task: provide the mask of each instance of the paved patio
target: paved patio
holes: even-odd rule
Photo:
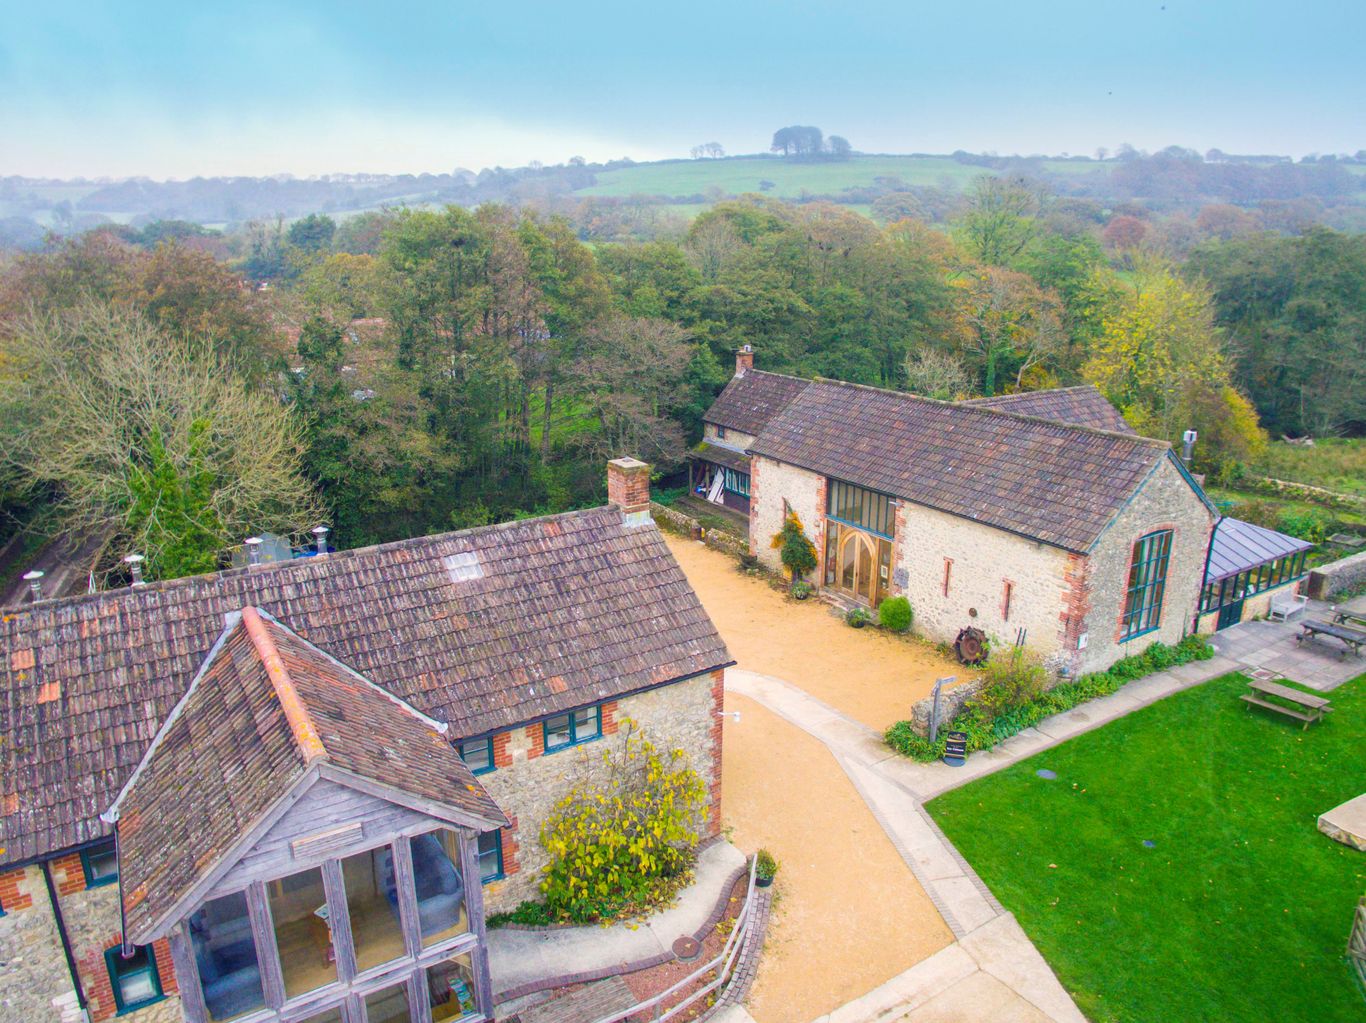
[[[1240,670],[1265,669],[1319,691],[1328,691],[1366,672],[1366,657],[1355,656],[1336,640],[1313,639],[1298,643],[1294,638],[1300,631],[1299,624],[1306,619],[1327,620],[1334,605],[1311,600],[1307,607],[1288,622],[1257,621],[1245,622],[1208,637],[1218,653],[1236,663]],[[1339,605],[1358,614],[1366,614],[1366,597],[1359,597]]]

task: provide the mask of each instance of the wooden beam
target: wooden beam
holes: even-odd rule
[[[182,922],[167,936],[182,1004],[182,1012],[187,1023],[206,1023],[207,1015],[197,966],[186,922]]]
[[[420,915],[415,890],[415,878],[409,837],[399,836],[393,843],[393,862],[402,929],[408,956],[415,957],[420,953],[422,945]]]
[[[248,908],[252,932],[255,939],[264,995],[267,1004],[270,1008],[278,1010],[284,1002],[285,994],[282,971],[266,890],[263,882],[256,882],[247,889]]]
[[[460,847],[461,869],[465,890],[465,905],[471,930],[477,942],[472,958],[475,976],[477,1009],[487,1017],[493,1018],[493,996],[487,958],[484,952],[486,929],[477,845],[477,833],[462,828],[460,832]]]
[[[429,994],[429,988],[426,978],[426,970],[418,969],[409,977],[408,986],[410,1009],[410,1016],[413,1023],[433,1023]]]
[[[357,971],[354,947],[354,940],[349,918],[349,908],[341,862],[335,859],[326,861],[322,867],[324,887],[329,911],[329,922],[339,981],[346,982],[353,979]]]

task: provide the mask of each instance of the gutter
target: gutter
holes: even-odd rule
[[[88,1019],[88,1003],[78,973],[71,947],[68,933],[50,868],[50,860],[42,860],[40,864],[42,870],[58,933],[73,988],[77,997],[79,1008]]]

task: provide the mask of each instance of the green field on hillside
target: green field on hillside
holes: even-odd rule
[[[694,160],[644,164],[597,173],[597,184],[575,193],[579,195],[617,196],[644,195],[686,196],[706,193],[716,187],[728,196],[761,191],[760,182],[767,180],[775,185],[767,194],[782,198],[796,198],[804,192],[832,195],[848,188],[870,186],[877,177],[895,177],[910,185],[964,188],[975,178],[989,171],[983,168],[961,164],[947,157],[879,156],[859,156],[846,161],[810,163],[796,162],[780,158],[748,157],[714,160]]]

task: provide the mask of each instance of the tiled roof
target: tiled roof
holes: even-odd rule
[[[1093,385],[1079,386],[1027,392],[968,400],[960,404],[986,408],[1097,429],[1131,434],[1135,432],[1118,411]]]
[[[0,667],[5,683],[0,708],[0,864],[78,845],[105,833],[97,814],[107,809],[223,628],[224,616],[245,606],[261,607],[299,634],[424,713],[450,724],[453,737],[468,738],[717,668],[731,661],[718,634],[655,527],[625,527],[620,510],[608,507],[399,542],[383,546],[31,605],[8,614],[0,625]]]
[[[764,429],[773,417],[789,406],[811,382],[809,380],[751,369],[731,380],[704,416],[704,421],[755,436]]]
[[[750,458],[745,454],[719,445],[701,442],[688,453],[689,459],[705,461],[748,474],[750,470]]]
[[[1170,450],[1165,442],[1078,427],[971,406],[929,400],[891,391],[823,380],[812,383],[797,402],[775,418],[749,448],[755,453],[1077,552],[1087,551],[1126,501]]]
[[[433,722],[371,684],[275,622],[248,607],[223,636],[144,759],[118,805],[120,875],[130,941],[143,942],[143,935],[215,868],[317,762],[448,807],[493,827],[507,824],[504,816]]]
[[[1279,558],[1311,549],[1314,544],[1248,522],[1226,517],[1217,522],[1212,539],[1204,583],[1213,583],[1240,572]]]

